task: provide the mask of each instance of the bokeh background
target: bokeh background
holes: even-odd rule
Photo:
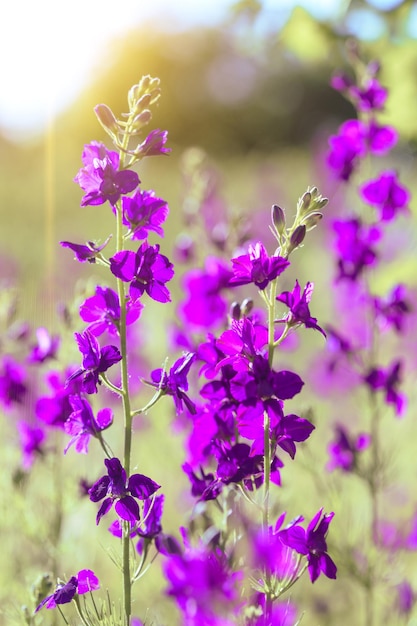
[[[401,169],[402,181],[415,188],[417,124],[417,2],[396,0],[322,0],[299,2],[288,0],[215,0],[203,2],[121,0],[117,3],[73,0],[69,5],[47,2],[2,5],[0,130],[0,283],[3,295],[18,288],[19,318],[54,329],[61,326],[57,308],[78,298],[103,276],[98,270],[79,266],[57,242],[105,239],[113,229],[112,211],[99,207],[80,208],[81,191],[72,180],[80,166],[83,144],[106,138],[92,110],[101,101],[118,113],[125,111],[127,90],[145,73],[161,78],[162,96],[151,126],[169,130],[170,158],[149,159],[139,171],[144,188],[152,188],[171,206],[163,252],[168,253],[182,229],[186,192],[185,164],[191,153],[200,155],[214,176],[221,198],[233,213],[265,225],[273,202],[292,210],[308,185],[316,184],[331,201],[328,210],[337,215],[348,203],[324,174],[323,162],[328,138],[344,120],[355,115],[350,105],[328,85],[334,71],[346,67],[346,39],[358,37],[365,56],[382,61],[381,81],[390,94],[383,120],[399,129],[401,142],[387,163]],[[68,455],[57,468],[47,463],[36,468],[37,473],[23,480],[18,476],[19,448],[12,415],[3,420],[1,520],[4,554],[0,575],[1,623],[19,623],[19,606],[30,601],[30,586],[39,573],[60,567],[61,575],[69,575],[93,561],[97,570],[106,573],[113,567],[106,553],[108,538],[104,527],[95,543],[88,538],[95,530],[89,502],[78,503],[72,475],[97,474],[100,455],[91,474],[91,460]],[[142,472],[169,486],[173,497],[167,498],[167,530],[174,532],[189,503],[176,501],[187,487],[183,478],[171,478],[171,469],[184,461],[181,434],[167,453],[162,435],[171,433],[169,411],[159,411],[157,421],[142,424],[138,437]],[[318,591],[306,584],[302,595],[309,610],[303,624],[353,624],[348,616],[364,599],[363,593],[346,577],[342,587],[325,580]],[[300,453],[300,463],[287,477],[287,490],[280,496],[282,507],[304,506],[307,492],[311,497],[310,514],[320,506],[320,480],[305,468],[321,458],[324,467],[328,434],[324,431],[313,452]],[[316,228],[296,270],[300,281],[313,280],[327,290],[334,274],[328,258],[328,240]],[[376,289],[382,291],[400,279],[416,287],[415,222],[409,222],[401,258],[393,258],[389,270],[375,277]],[[143,321],[154,341],[143,349],[153,368],[160,366],[167,351],[164,323],[176,316],[174,305],[161,312],[151,306]],[[398,457],[396,468],[407,473],[407,489],[416,478],[414,447],[402,448],[401,441],[417,441],[410,421],[387,427]],[[159,601],[163,581],[152,577],[143,579],[143,594],[157,624],[173,625],[172,612]],[[347,522],[355,544],[367,512],[354,521],[353,512],[361,509],[362,487],[354,485],[346,494],[350,504]],[[298,372],[321,344],[319,337],[303,337],[304,352],[287,356]],[[345,511],[338,487],[329,478],[330,508]],[[321,296],[314,313],[329,322],[328,301]],[[325,401],[320,405],[324,423],[336,417]],[[346,400],[337,417],[352,419],[352,406]],[[412,503],[399,497],[389,501],[411,513]],[[56,519],[56,501],[60,500],[66,523]],[[59,555],[50,539],[59,525]],[[412,572],[416,564],[410,557],[402,569]],[[117,572],[105,583],[117,590]],[[337,608],[326,610],[330,593]],[[393,233],[401,241],[403,223]],[[273,242],[266,231],[265,242]]]

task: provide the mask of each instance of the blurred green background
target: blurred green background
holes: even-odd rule
[[[333,72],[346,66],[345,42],[350,35],[360,38],[364,56],[382,61],[381,81],[391,92],[383,120],[397,127],[402,139],[392,155],[378,163],[400,168],[402,181],[415,190],[417,123],[417,2],[318,1],[309,9],[289,3],[246,1],[219,3],[221,18],[208,13],[206,23],[200,18],[193,24],[185,13],[171,24],[162,10],[157,19],[133,20],[130,28],[104,44],[101,57],[90,70],[88,83],[69,105],[47,116],[42,129],[23,123],[19,131],[3,122],[0,137],[0,283],[4,289],[15,283],[20,288],[19,316],[31,323],[57,327],[56,304],[71,301],[72,294],[104,276],[96,269],[75,264],[69,251],[60,249],[59,241],[103,240],[113,229],[113,216],[108,207],[79,207],[81,191],[72,181],[80,166],[82,147],[93,139],[107,141],[92,108],[103,101],[118,114],[126,109],[126,92],[144,73],[161,78],[162,96],[150,127],[169,130],[170,158],[148,159],[138,171],[143,185],[168,201],[170,209],[163,252],[168,254],[183,225],[183,206],[187,191],[183,171],[184,154],[192,147],[202,148],[215,171],[224,201],[232,210],[259,225],[265,222],[274,201],[291,211],[308,185],[317,184],[321,192],[331,198],[327,214],[338,214],[346,207],[324,174],[322,164],[328,137],[354,110],[328,83]],[[79,503],[72,476],[100,472],[101,455],[80,459],[72,452],[55,468],[50,460],[19,486],[13,477],[20,460],[13,420],[6,418],[2,424],[3,443],[2,504],[4,564],[0,572],[0,594],[4,624],[13,623],[37,573],[56,567],[68,576],[93,562],[97,571],[108,577],[112,564],[104,552],[109,542],[104,523],[97,542],[89,540],[89,528],[94,529],[89,502]],[[337,538],[349,528],[351,544],[358,542],[366,519],[361,485],[351,485],[342,495],[337,481],[329,477],[324,498],[323,487],[311,468],[324,461],[329,433],[323,428],[320,437],[300,451],[279,498],[280,508],[312,515],[322,504],[340,514]],[[168,452],[160,442],[170,428],[168,402],[136,441],[142,471],[165,485],[167,496],[166,530],[174,532],[181,521],[178,514],[191,503],[175,501],[188,486],[171,471],[184,460],[181,435]],[[359,623],[351,620],[352,610],[360,616],[365,595],[341,571],[342,586],[324,579],[313,590],[306,580],[296,598],[307,612],[302,624],[334,626]],[[327,290],[332,276],[325,236],[316,228],[296,270],[300,281],[313,280]],[[415,455],[411,446],[404,451],[401,441],[417,439],[412,420],[392,423],[387,421],[387,436],[398,454],[397,473],[407,472],[404,489],[413,486],[416,475]],[[408,227],[408,246],[387,272],[375,277],[381,291],[398,279],[416,285],[415,234],[415,221]],[[176,316],[174,304],[159,313],[159,307],[150,307],[144,322],[154,339],[152,367],[159,367],[167,350],[163,321]],[[159,603],[161,580],[155,575],[144,579],[141,592],[157,624],[172,625],[171,608]],[[64,522],[57,555],[50,539],[56,513],[54,489],[63,496]],[[304,356],[322,347],[319,338],[303,335]],[[328,300],[320,296],[313,313],[329,322]],[[324,425],[336,417],[330,403],[320,405],[320,419]],[[358,411],[360,397],[339,408],[340,417],[351,418],[351,411]],[[406,557],[400,566],[405,576],[417,570],[414,559]],[[306,358],[297,353],[287,359],[300,372]],[[401,508],[401,497],[386,500],[388,513],[391,505]],[[117,575],[105,583],[117,594]],[[59,42],[47,54],[60,57]],[[73,39],[74,49],[86,46],[86,41]],[[305,397],[302,410],[310,410],[311,401]],[[412,503],[407,499],[404,510],[410,515]],[[31,109],[31,92],[27,94],[27,110]],[[331,593],[333,610],[327,610]],[[307,492],[311,501],[305,511]]]

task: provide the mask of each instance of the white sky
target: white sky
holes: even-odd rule
[[[214,23],[226,15],[233,0],[69,0],[2,0],[0,14],[0,129],[12,138],[39,130],[45,125],[49,116],[63,108],[77,96],[97,68],[106,61],[106,42],[131,28],[154,17],[162,16],[166,22],[183,27],[197,23]],[[317,17],[332,18],[343,0],[267,0],[263,0],[265,16],[279,13],[285,17],[297,3],[314,12]],[[393,2],[393,0],[373,0],[380,2]]]

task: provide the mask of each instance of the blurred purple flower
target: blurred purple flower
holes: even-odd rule
[[[407,188],[399,184],[397,175],[395,171],[389,170],[381,173],[380,177],[364,184],[361,188],[361,194],[364,201],[376,207],[379,212],[379,216],[382,221],[390,221],[395,218],[398,211],[405,209],[410,199],[410,194]]]
[[[96,517],[96,522],[98,525],[101,519],[112,507],[115,502],[115,510],[119,517],[134,524],[140,520],[139,506],[135,499],[145,500],[154,494],[161,487],[151,479],[141,474],[132,474],[127,481],[126,472],[117,458],[103,460],[109,473],[102,477],[90,488],[89,492],[90,500],[96,502],[103,500]]]
[[[52,392],[52,396],[43,396],[38,398],[35,407],[35,413],[38,419],[49,426],[64,428],[64,424],[71,414],[72,408],[69,399],[70,395],[80,394],[82,390],[82,382],[78,379],[70,379],[75,370],[71,368],[61,373],[54,371],[48,373],[46,377],[47,382]]]
[[[157,244],[150,246],[147,241],[144,241],[135,254],[133,251],[121,251],[115,254],[110,260],[110,269],[115,276],[125,282],[130,282],[130,286],[129,290],[130,296],[134,301],[141,297],[145,291],[152,299],[162,303],[170,302],[170,295],[168,290],[165,285],[174,275],[174,269],[172,264],[166,256],[159,254],[159,245]]]
[[[327,548],[326,537],[330,523],[334,516],[334,513],[326,514],[322,517],[323,511],[322,507],[313,518],[309,524],[306,531],[302,526],[297,523],[290,527],[282,530],[278,533],[281,540],[284,544],[292,548],[297,552],[307,557],[310,579],[314,583],[322,571],[329,578],[336,579],[337,567],[327,552]]]
[[[356,103],[359,110],[364,112],[375,111],[379,111],[383,109],[387,98],[388,92],[386,88],[382,87],[378,80],[373,77],[368,80],[364,86],[360,86],[352,85],[349,89],[350,94]]]
[[[81,206],[94,205],[100,205],[108,201],[114,206],[122,194],[128,193],[134,190],[138,185],[140,181],[136,172],[129,170],[118,170],[119,166],[119,156],[117,152],[107,150],[103,143],[94,141],[89,144],[85,145],[82,156],[84,167],[80,169],[74,180],[86,192],[81,201]]]
[[[33,425],[21,420],[17,424],[17,425],[22,453],[22,465],[25,470],[29,470],[34,462],[36,455],[43,456],[44,452],[42,445],[46,438],[44,430],[38,426]]]
[[[96,263],[96,258],[101,252],[111,239],[111,236],[109,236],[102,245],[98,245],[91,241],[88,241],[86,245],[81,244],[77,244],[66,241],[61,241],[60,244],[61,246],[70,248],[74,252],[76,261],[83,262]]]
[[[264,290],[270,282],[279,276],[290,264],[288,260],[278,256],[269,257],[265,248],[261,242],[258,242],[254,245],[249,246],[248,254],[231,259],[233,266],[233,275],[230,281],[230,286],[236,286],[254,283],[260,290]]]
[[[111,334],[115,334],[119,331],[120,313],[120,306],[118,294],[110,288],[97,286],[95,295],[86,299],[80,307],[80,318],[89,324],[87,328],[93,335],[98,336],[107,331]],[[129,325],[135,322],[139,317],[144,306],[138,301],[133,301],[129,298],[126,303],[126,324]]]
[[[401,382],[401,376],[402,362],[399,359],[390,366],[386,368],[372,368],[363,379],[373,391],[383,390],[385,393],[385,400],[387,404],[393,404],[396,410],[397,416],[401,417],[404,415],[406,408],[406,399],[404,395],[399,393],[397,389],[398,386]]]
[[[72,576],[68,582],[64,584],[59,584],[53,594],[45,597],[35,610],[35,614],[44,606],[48,609],[56,608],[57,605],[69,603],[72,601],[76,594],[81,595],[99,589],[100,585],[98,578],[92,570],[87,569],[78,571],[77,576]]]
[[[330,459],[326,467],[327,471],[332,471],[338,468],[345,472],[351,472],[355,470],[357,463],[357,457],[358,453],[363,451],[368,448],[371,442],[371,436],[365,433],[360,434],[355,437],[351,435],[343,425],[335,425],[335,439],[328,444],[328,451],[330,455]]]
[[[31,353],[28,357],[28,361],[32,363],[39,362],[37,363],[42,363],[47,360],[55,358],[60,343],[60,339],[58,335],[51,336],[46,328],[40,327],[36,329],[36,334],[37,344],[33,346]]]
[[[82,376],[82,390],[89,394],[97,393],[100,374],[106,372],[111,366],[120,361],[122,357],[117,347],[110,345],[101,348],[96,338],[90,331],[87,330],[82,333],[74,333],[80,351],[83,356],[82,367],[77,370],[67,379],[67,383],[78,377]]]
[[[132,239],[147,239],[149,231],[153,231],[163,238],[164,232],[161,226],[166,220],[169,211],[167,203],[163,199],[156,197],[154,191],[147,191],[138,189],[132,197],[123,197],[122,201],[123,223],[129,227],[129,231]]]
[[[348,182],[359,161],[366,153],[366,147],[365,142],[366,132],[363,123],[358,120],[348,120],[341,125],[339,129],[339,134],[330,136],[329,141],[330,150],[327,157],[327,164],[334,172],[337,178]]]
[[[406,315],[412,311],[411,306],[407,300],[406,295],[406,287],[401,284],[397,284],[391,291],[386,298],[376,297],[373,299],[376,317],[382,319],[386,324],[389,327],[393,326],[398,333],[402,332],[404,328],[404,320]]]
[[[307,328],[312,328],[317,330],[323,334],[326,338],[326,334],[324,331],[317,323],[317,319],[312,317],[309,310],[309,303],[311,299],[314,287],[314,284],[309,282],[306,285],[302,294],[298,281],[296,280],[294,288],[292,292],[285,291],[276,297],[276,300],[285,304],[290,310],[288,314],[281,320],[277,320],[284,322],[290,326],[294,326],[303,325]]]
[[[359,219],[342,220],[333,222],[333,227],[337,235],[335,244],[337,252],[339,256],[338,263],[339,272],[338,279],[346,278],[352,280],[356,280],[361,274],[366,266],[374,265],[377,259],[377,254],[372,246],[380,239],[380,232],[376,226],[365,226]]]
[[[196,353],[188,352],[178,359],[175,362],[168,373],[161,368],[153,370],[151,373],[152,382],[150,384],[160,390],[165,395],[169,395],[173,397],[176,409],[177,416],[184,411],[184,405],[191,414],[196,414],[196,409],[195,405],[187,395],[188,387],[188,382],[187,378],[192,364],[196,358]]]
[[[5,355],[2,360],[2,368],[0,371],[0,402],[6,410],[14,404],[22,404],[28,390],[26,379],[26,372],[23,366],[19,364],[9,355]]]
[[[397,595],[396,602],[397,609],[400,615],[409,615],[414,607],[417,596],[414,591],[410,583],[406,579],[396,586],[396,591]]]
[[[95,418],[92,408],[88,400],[79,396],[70,396],[69,399],[73,411],[67,420],[64,425],[64,429],[67,434],[71,435],[71,439],[65,448],[64,453],[66,453],[71,446],[75,445],[76,452],[86,454],[88,453],[89,442],[91,437],[96,437],[104,430],[110,427],[113,421],[113,413],[111,409],[105,408],[99,410]]]

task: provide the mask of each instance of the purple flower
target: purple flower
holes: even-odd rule
[[[184,275],[182,282],[183,289],[186,294],[185,300],[180,306],[179,314],[183,320],[185,325],[190,325],[199,329],[206,329],[215,327],[224,321],[227,311],[227,302],[221,293],[224,289],[228,287],[232,274],[223,261],[214,257],[207,257],[204,269],[195,269],[191,270]]]
[[[222,623],[217,621],[217,616],[221,615],[224,621],[233,603],[237,598],[237,586],[239,575],[230,571],[227,558],[219,549],[212,552],[205,546],[198,549],[187,548],[182,554],[176,554],[166,559],[163,566],[165,577],[168,582],[167,594],[175,599],[184,616],[184,626],[209,626]]]
[[[257,354],[261,354],[261,349],[268,343],[268,331],[265,325],[259,324],[255,324],[249,319],[245,317],[239,320],[232,320],[231,329],[224,331],[216,342],[216,347],[227,356],[220,358],[217,364],[217,369],[224,366],[227,363],[231,363],[233,368],[237,371],[247,371],[248,365]]]
[[[45,425],[63,428],[66,421],[70,416],[72,409],[69,399],[70,395],[80,394],[82,390],[82,382],[78,379],[71,379],[75,369],[71,368],[62,374],[61,372],[50,372],[47,376],[47,381],[52,392],[52,396],[43,396],[38,399],[35,406],[35,413],[38,419],[47,424]]]
[[[302,294],[298,281],[296,280],[294,288],[292,292],[284,292],[276,297],[277,301],[283,302],[290,310],[288,314],[281,320],[290,326],[304,325],[307,328],[312,328],[317,330],[325,336],[327,335],[322,328],[317,324],[317,319],[311,316],[308,305],[312,296],[314,284],[309,282],[306,285]]]
[[[118,294],[110,288],[97,286],[95,295],[87,298],[80,307],[80,315],[81,319],[89,324],[87,328],[93,335],[98,336],[107,331],[111,334],[115,334],[119,330],[120,314],[120,306]],[[133,301],[129,299],[126,304],[127,309],[126,314],[126,324],[129,325],[135,322],[139,317],[144,306],[138,301]]]
[[[83,376],[82,383],[83,390],[88,394],[97,393],[97,386],[100,374],[106,372],[111,366],[120,361],[122,357],[117,347],[110,345],[101,348],[96,338],[90,331],[87,330],[82,333],[74,333],[79,349],[83,356],[82,366],[67,379],[67,383],[80,376]]]
[[[334,516],[334,513],[324,514],[322,518],[323,508],[317,512],[311,521],[306,530],[298,523],[293,525],[289,528],[279,531],[279,537],[284,544],[292,548],[297,552],[307,557],[310,579],[314,583],[322,571],[328,578],[335,579],[337,571],[336,565],[327,553],[327,548],[326,537],[329,525]]]
[[[368,111],[383,110],[388,93],[386,88],[382,87],[377,79],[371,77],[363,87],[353,86],[350,87],[349,92],[352,97],[356,102],[358,109],[362,111]]]
[[[96,257],[100,255],[101,252],[111,239],[110,235],[101,246],[98,245],[91,241],[88,241],[85,245],[81,244],[77,244],[65,241],[61,241],[60,244],[61,246],[70,248],[75,254],[75,259],[82,262],[96,263]]]
[[[101,519],[112,507],[115,502],[115,510],[121,519],[131,522],[133,524],[140,520],[139,506],[135,499],[145,500],[155,493],[161,487],[151,479],[141,474],[132,474],[127,481],[126,472],[117,458],[103,460],[109,473],[102,477],[90,488],[89,492],[90,500],[96,502],[103,500],[96,517],[96,522],[98,525]]]
[[[170,153],[171,149],[165,147],[168,137],[168,131],[161,131],[160,129],[156,129],[151,131],[144,141],[139,145],[138,151],[142,157],[151,156],[166,155]]]
[[[24,368],[20,365],[9,355],[4,355],[2,363],[2,369],[0,372],[0,401],[6,409],[10,408],[13,404],[22,404],[25,396],[27,392],[26,375]]]
[[[374,206],[378,209],[381,221],[390,221],[395,218],[398,210],[404,210],[410,199],[410,194],[406,187],[399,184],[396,172],[390,170],[382,172],[378,178],[362,185],[361,190],[361,194],[365,202]]]
[[[59,584],[53,593],[42,600],[35,610],[36,613],[44,606],[48,609],[54,608],[58,605],[69,603],[72,601],[76,594],[81,595],[99,589],[100,585],[98,578],[92,570],[87,569],[85,570],[80,570],[76,576],[72,576],[68,582],[64,584]]]
[[[129,227],[132,239],[147,239],[150,230],[162,237],[164,236],[164,232],[161,226],[165,221],[169,211],[167,203],[163,199],[156,197],[154,191],[147,191],[138,189],[132,197],[123,197],[122,201],[123,223]]]
[[[37,362],[41,363],[49,359],[55,358],[60,342],[60,338],[57,336],[51,336],[45,327],[39,327],[36,331],[37,344],[33,346],[32,351],[27,360],[32,363]]]
[[[389,126],[379,125],[373,120],[371,120],[367,128],[367,147],[371,153],[380,156],[385,154],[394,147],[398,140],[398,133],[393,127]]]
[[[404,285],[400,284],[395,286],[386,298],[375,297],[374,300],[375,313],[377,317],[382,318],[385,322],[387,326],[393,326],[398,333],[402,332],[404,325],[404,320],[406,315],[411,312],[411,307],[406,298],[406,289]]]
[[[328,444],[328,451],[330,455],[330,459],[326,467],[328,471],[332,471],[338,468],[345,472],[351,472],[355,470],[357,466],[357,460],[358,454],[369,447],[372,438],[367,433],[361,433],[355,437],[350,434],[345,427],[338,424],[335,428],[335,439]]]
[[[338,265],[339,269],[339,280],[344,278],[355,280],[360,276],[366,266],[374,265],[377,259],[377,254],[373,247],[380,237],[380,232],[376,226],[366,226],[358,219],[350,219],[333,222],[333,227],[337,235],[336,244],[336,249],[339,255]]]
[[[399,417],[403,416],[406,409],[406,401],[405,396],[397,391],[397,387],[401,382],[401,374],[402,362],[399,360],[394,362],[391,366],[385,369],[381,368],[372,368],[364,378],[365,381],[371,389],[375,391],[379,390],[383,390],[385,394],[385,399],[386,403],[394,405],[396,412]]]
[[[330,136],[329,140],[330,150],[327,159],[327,164],[335,173],[338,178],[344,181],[348,181],[355,169],[359,161],[366,153],[366,147],[365,142],[366,132],[363,123],[358,120],[348,120],[340,126],[338,135]]]
[[[232,259],[233,269],[233,275],[230,281],[230,286],[235,286],[253,283],[261,290],[264,290],[270,282],[279,276],[290,264],[288,260],[278,256],[269,257],[265,248],[261,242],[258,242],[254,245],[249,246],[248,254],[237,257]]]
[[[160,390],[165,395],[173,396],[176,409],[176,414],[179,415],[183,410],[185,405],[191,414],[196,414],[196,409],[195,405],[186,394],[188,390],[188,382],[187,378],[192,364],[196,358],[196,353],[188,352],[178,359],[171,368],[168,374],[161,368],[151,371],[152,385]]]
[[[159,244],[151,246],[145,240],[136,252],[128,251],[121,251],[115,254],[110,260],[111,265],[110,268],[114,275],[125,282],[130,282],[129,292],[133,301],[139,298],[146,292],[153,299],[159,302],[165,303],[170,301],[170,295],[168,290],[165,285],[174,275],[174,269],[172,264],[166,256],[159,254]]]
[[[114,206],[122,194],[128,193],[134,190],[140,182],[136,172],[129,170],[118,170],[119,166],[119,156],[117,152],[107,150],[104,144],[94,141],[84,147],[82,158],[84,166],[78,173],[74,179],[86,193],[83,197],[81,202],[81,206],[93,205],[100,205],[108,201]]]
[[[113,421],[113,414],[112,410],[108,408],[104,408],[98,411],[96,418],[94,415],[91,406],[86,398],[78,396],[70,396],[69,400],[73,410],[68,419],[63,426],[66,433],[72,436],[64,451],[65,454],[71,446],[75,445],[76,452],[80,453],[87,454],[91,436],[98,437],[101,432],[109,427]]]
[[[28,423],[24,421],[19,421],[17,425],[22,453],[22,465],[25,470],[30,469],[35,459],[36,455],[41,456],[45,453],[42,447],[46,437],[44,430],[41,428]]]

